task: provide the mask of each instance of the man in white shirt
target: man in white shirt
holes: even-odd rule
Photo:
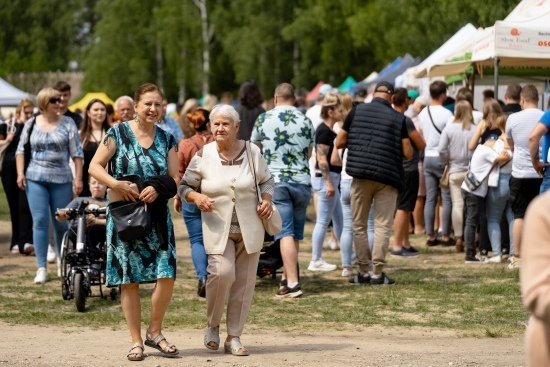
[[[514,215],[513,238],[514,250],[515,254],[510,259],[510,263],[509,268],[519,268],[520,262],[521,236],[523,224],[523,218],[528,205],[539,193],[542,179],[533,166],[529,149],[529,137],[532,131],[540,120],[544,112],[537,108],[539,99],[537,88],[533,85],[527,85],[522,88],[520,99],[520,103],[522,107],[522,111],[510,115],[506,124],[506,138],[511,149],[514,153],[514,157],[512,169],[512,176],[510,180],[510,204]]]
[[[438,151],[438,146],[442,131],[445,127],[448,120],[453,116],[451,112],[442,105],[447,97],[447,86],[445,82],[441,81],[435,81],[430,84],[430,105],[423,109],[418,116],[421,128],[426,144],[424,160],[424,171],[426,187],[426,200],[424,214],[428,246],[434,246],[440,243],[444,245],[454,245],[454,242],[450,239],[451,221],[451,211],[452,207],[450,193],[449,189],[439,189],[439,182],[443,174],[445,166],[445,162],[440,157]],[[443,210],[442,229],[443,231],[441,241],[438,241],[434,228],[437,199],[441,191]]]

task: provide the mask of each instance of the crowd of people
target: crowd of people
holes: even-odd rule
[[[168,102],[159,88],[151,83],[140,86],[133,97],[121,95],[112,107],[97,99],[91,100],[81,115],[67,110],[72,88],[64,81],[38,92],[36,114],[32,100],[22,100],[13,118],[0,125],[0,145],[7,145],[2,164],[2,183],[8,199],[12,225],[11,253],[36,254],[37,272],[34,282],[43,285],[48,279],[47,263],[55,262],[67,226],[58,208],[67,208],[86,197],[104,203],[107,186],[124,201],[149,203],[153,224],[149,235],[126,241],[119,237],[110,212],[105,220],[88,220],[90,236],[107,242],[106,286],[121,287],[121,301],[132,339],[128,360],[144,359],[139,283],[155,283],[145,344],[167,355],[178,355],[178,349],[161,334],[162,321],[169,304],[177,272],[175,236],[168,201],[173,198],[174,210],[184,218],[198,283],[197,294],[206,298],[205,348],[220,349],[219,326],[225,309],[228,334],[223,349],[234,355],[249,355],[240,339],[252,301],[258,262],[264,239],[264,221],[269,220],[276,208],[282,220],[282,229],[273,239],[279,242],[284,271],[275,297],[299,297],[305,293],[299,281],[298,253],[307,219],[307,208],[313,201],[315,216],[309,272],[334,272],[339,265],[327,263],[322,255],[327,235],[330,250],[340,250],[342,276],[355,285],[390,285],[397,282],[384,273],[388,255],[412,259],[421,255],[410,243],[410,234],[426,234],[426,246],[453,246],[457,252],[465,252],[465,264],[502,263],[508,257],[510,270],[520,267],[523,219],[530,201],[549,188],[550,112],[540,111],[537,87],[509,85],[502,103],[485,92],[482,111],[474,110],[472,91],[465,86],[451,99],[443,80],[430,83],[429,97],[382,81],[369,91],[358,89],[353,96],[339,92],[326,83],[320,88],[316,103],[308,109],[290,83],[277,85],[269,104],[252,80],[242,84],[236,103],[230,94],[223,94],[221,103],[211,94],[201,102],[191,98],[171,115],[167,111]],[[98,227],[106,234],[98,237]]]

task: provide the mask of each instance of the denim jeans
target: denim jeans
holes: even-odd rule
[[[326,182],[323,177],[312,177],[312,188],[317,192],[318,196],[317,215],[316,222],[312,236],[312,260],[316,261],[321,259],[322,249],[327,229],[332,218],[333,228],[337,239],[339,242],[343,228],[343,220],[342,207],[340,201],[340,193],[338,187],[340,179],[340,175],[332,172],[330,173],[335,191],[334,196],[326,198]]]
[[[72,182],[59,184],[39,181],[26,180],[26,191],[30,209],[32,213],[34,231],[33,234],[33,240],[38,267],[46,267],[48,246],[49,238],[48,231],[50,220],[50,215],[55,217],[55,211],[59,208],[65,208],[71,200],[72,196]],[[67,223],[53,220],[55,244],[59,254],[64,233],[68,230]]]
[[[512,236],[514,219],[512,211],[508,201],[510,192],[509,185],[511,174],[506,174],[500,173],[498,185],[497,187],[489,187],[486,199],[486,209],[488,232],[491,244],[493,255],[497,256],[501,254],[501,221],[503,212],[505,212],[509,225],[510,241],[510,254],[514,253]]]
[[[297,183],[280,182],[275,184],[275,190],[273,196],[273,202],[276,206],[282,218],[282,227],[281,232],[274,236],[275,241],[284,237],[291,236],[296,240],[303,240],[307,208],[311,199],[311,186]]]
[[[202,228],[202,223],[201,212],[197,206],[183,201],[182,204],[182,210],[183,218],[187,228],[191,249],[191,256],[195,268],[197,279],[207,277],[208,273],[207,271],[208,261],[204,246]]]
[[[543,181],[540,187],[540,194],[541,194],[550,189],[550,167],[545,167],[543,179]]]
[[[351,179],[341,180],[340,186],[341,192],[341,199],[343,218],[343,229],[340,241],[340,248],[342,263],[342,267],[350,267],[354,255],[353,244],[353,221],[351,209],[350,193]]]
[[[424,168],[426,187],[426,200],[424,214],[424,218],[426,229],[426,235],[434,235],[435,210],[439,193],[441,190],[443,212],[442,227],[444,235],[449,235],[451,228],[451,216],[452,204],[449,189],[439,189],[439,182],[444,170],[445,164],[439,157],[425,157],[424,162]]]

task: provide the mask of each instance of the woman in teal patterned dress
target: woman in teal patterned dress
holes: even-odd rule
[[[118,239],[111,216],[107,215],[107,255],[106,286],[111,287],[121,286],[121,303],[132,338],[132,346],[127,356],[129,360],[142,360],[144,348],[141,333],[141,308],[139,294],[139,283],[156,283],[151,300],[151,308],[150,323],[146,333],[146,345],[157,349],[164,354],[175,355],[179,353],[175,346],[168,343],[161,333],[162,321],[172,295],[176,271],[176,250],[172,223],[168,206],[166,206],[167,220],[167,232],[160,237],[155,225],[149,236],[134,241],[124,242]],[[135,93],[134,104],[136,115],[135,120],[118,123],[109,130],[90,164],[89,173],[99,181],[104,183],[114,190],[126,201],[140,200],[147,203],[153,203],[160,194],[153,186],[147,186],[138,194],[130,188],[131,181],[116,179],[124,176],[137,175],[145,182],[154,178],[170,176],[176,184],[179,177],[178,170],[177,143],[174,137],[153,125],[161,118],[163,94],[154,84],[146,84],[139,87]],[[109,164],[112,168],[112,177],[104,168]],[[160,243],[163,236],[166,240]]]

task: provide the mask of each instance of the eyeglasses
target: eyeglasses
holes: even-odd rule
[[[394,93],[394,91],[390,89],[391,90],[375,90],[374,93],[386,93],[390,95],[393,95]]]
[[[54,104],[59,103],[61,102],[61,98],[59,97],[53,97],[55,98],[50,98],[49,101],[50,104]]]

